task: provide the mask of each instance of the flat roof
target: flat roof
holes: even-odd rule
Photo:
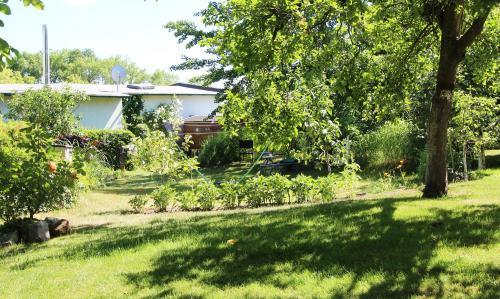
[[[54,83],[49,85],[50,87],[57,90],[61,90],[65,88],[86,93],[88,96],[97,97],[127,97],[131,95],[211,95],[215,95],[221,90],[219,89],[199,86],[191,84],[179,83],[168,86],[156,86],[152,89],[138,89],[130,88],[125,85],[115,86],[117,85],[90,84],[58,83]],[[43,88],[45,84],[0,84],[0,94],[9,95],[24,92],[31,89],[37,90]]]

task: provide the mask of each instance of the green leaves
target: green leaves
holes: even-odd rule
[[[70,134],[76,130],[78,126],[78,122],[74,115],[74,111],[79,104],[89,100],[89,97],[80,92],[74,92],[70,90],[61,90],[63,91],[54,90],[49,87],[45,87],[39,90],[29,90],[21,94],[17,94],[12,97],[5,100],[6,105],[9,109],[9,113],[6,116],[11,119],[26,121],[38,125],[54,136]]]
[[[0,174],[0,218],[6,221],[14,220],[26,215],[32,216],[40,212],[45,212],[60,208],[68,207],[76,199],[77,185],[77,177],[80,172],[79,167],[74,167],[77,163],[70,164],[62,160],[52,147],[53,140],[48,133],[35,124],[28,127],[18,123],[6,123],[0,120],[0,163],[2,167]]]
[[[11,47],[4,39],[0,38],[0,70],[1,72],[4,68],[6,66],[12,62],[14,56],[19,54],[18,51]],[[32,5],[39,9],[43,9],[45,4],[40,0],[23,0],[24,6]],[[0,2],[0,13],[7,15],[11,15],[11,10],[8,4],[7,5],[8,0],[4,0]],[[4,27],[4,22],[0,19],[0,27]]]
[[[11,14],[11,10],[9,6],[5,3],[0,3],[0,12],[6,15],[10,15]]]
[[[44,8],[44,3],[40,0],[23,0],[23,3],[26,7],[31,5],[40,10],[43,10]]]

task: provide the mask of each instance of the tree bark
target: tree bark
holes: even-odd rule
[[[451,112],[453,92],[455,86],[457,69],[460,59],[456,50],[456,36],[446,36],[443,31],[441,42],[440,59],[435,93],[432,99],[430,118],[428,124],[427,149],[428,153],[426,175],[426,185],[424,191],[424,197],[428,197],[433,198],[447,195],[448,187],[447,156],[446,158],[447,135],[448,125]]]
[[[481,146],[480,149],[478,161],[478,169],[481,170],[486,168],[485,155],[485,151],[483,146]]]
[[[439,18],[439,24],[441,31],[440,58],[435,92],[433,96],[430,116],[427,131],[427,147],[428,153],[425,184],[423,192],[424,197],[432,198],[441,197],[447,195],[448,189],[448,180],[446,152],[448,123],[450,118],[453,96],[453,91],[455,87],[457,70],[459,64],[464,58],[466,49],[470,46],[476,37],[482,32],[488,13],[484,16],[475,19],[471,26],[460,39],[460,33],[463,23],[463,18],[458,14],[456,9],[457,5],[456,1],[450,1],[443,11]]]
[[[464,141],[463,148],[463,169],[464,181],[468,181],[468,173],[467,156],[467,146],[465,142]]]

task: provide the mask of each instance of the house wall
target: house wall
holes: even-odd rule
[[[180,95],[175,97],[177,97],[181,103],[181,117],[185,118],[196,115],[206,116],[210,115],[219,105],[215,102],[215,95]],[[170,104],[173,100],[173,96],[167,95],[143,95],[144,105],[144,111],[153,110],[159,105],[162,104]]]
[[[91,101],[81,104],[75,111],[75,115],[80,117],[80,123],[85,128],[94,129],[120,129],[123,127],[122,122],[122,102],[121,98],[112,97],[108,98],[102,97],[91,97]],[[5,114],[8,110],[6,105],[0,100],[0,110],[2,114]]]
[[[122,98],[117,98],[91,97],[91,101],[81,104],[75,111],[75,115],[79,116],[81,117],[80,121],[83,127],[91,129],[119,129],[123,128],[122,121]]]

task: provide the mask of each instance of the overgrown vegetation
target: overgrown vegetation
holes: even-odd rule
[[[107,164],[114,169],[131,169],[133,166],[130,159],[131,159],[127,146],[131,144],[135,137],[133,133],[128,130],[111,130],[94,129],[90,130],[83,130],[82,135],[89,139],[89,144],[101,152]]]
[[[239,158],[239,149],[237,140],[228,136],[229,135],[225,133],[221,133],[210,137],[206,139],[202,145],[201,150],[198,155],[198,161],[200,162],[201,166],[208,167],[227,165],[238,160]]]
[[[78,132],[79,128],[79,124],[78,119],[74,112],[78,105],[89,100],[89,97],[82,93],[73,91],[66,89],[59,91],[46,86],[38,90],[28,90],[24,93],[16,94],[9,98],[4,99],[9,111],[5,116],[10,119],[23,121],[38,125],[41,128],[54,137],[61,135],[66,135]]]
[[[78,190],[77,185],[78,177],[82,172],[82,163],[75,159],[71,164],[63,160],[57,155],[52,147],[53,140],[51,135],[36,125],[32,126],[23,125],[19,123],[8,123],[0,122],[0,164],[2,169],[0,173],[0,218],[8,222],[28,215],[32,220],[36,214],[66,207],[74,202]]]

